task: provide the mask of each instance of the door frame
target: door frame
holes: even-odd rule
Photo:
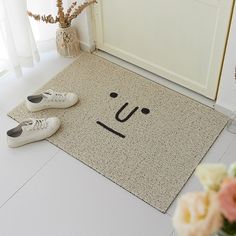
[[[92,52],[96,50],[98,50],[99,45],[99,41],[101,42],[103,41],[101,25],[102,17],[100,13],[99,8],[100,8],[102,3],[98,0],[98,4],[97,2],[96,5],[92,6],[86,15],[87,15],[88,24],[89,28],[89,34],[92,42],[92,46],[90,50],[90,52]],[[232,2],[230,17],[225,44],[222,60],[219,73],[219,77],[216,88],[216,91],[214,91],[214,98],[209,98],[203,95],[191,90],[191,89],[180,86],[182,85],[177,84],[177,88],[179,86],[183,88],[179,89],[176,89],[176,91],[182,93],[186,95],[186,93],[182,90],[187,90],[194,94],[194,92],[197,96],[202,96],[207,102],[207,100],[214,101],[214,103],[217,99],[222,73],[224,62],[226,52],[227,48],[230,30],[231,29],[232,19],[234,12],[234,7],[236,0],[231,0]],[[132,62],[126,61],[126,62],[137,66],[138,68],[138,64]],[[164,80],[168,81],[173,84],[176,82],[163,78]],[[106,50],[106,53],[112,52],[112,50]],[[161,77],[159,75],[154,73],[157,77]],[[145,71],[148,69],[140,68]],[[194,97],[196,96],[193,96],[193,100],[194,99],[199,100],[195,98]],[[95,19],[99,19],[100,22],[99,22]],[[125,58],[120,59],[125,61]],[[152,74],[154,72],[148,71]],[[159,84],[160,82],[155,81]],[[168,84],[167,87],[169,87]],[[187,94],[189,94],[188,91]],[[209,104],[209,102],[206,103]]]

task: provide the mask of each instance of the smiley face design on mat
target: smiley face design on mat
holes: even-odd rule
[[[135,108],[130,108],[130,106],[128,102],[125,103],[121,105],[121,106],[114,115],[114,119],[118,122],[122,123],[126,122],[131,119],[132,119],[133,115],[139,112],[143,114],[141,115],[147,115],[150,113],[150,109],[143,107],[145,108],[140,108],[139,106],[133,107]],[[108,125],[100,121],[97,121],[96,123],[108,131],[122,138],[125,138],[126,136],[127,135],[123,134],[116,130],[112,127],[106,126]],[[128,116],[127,114],[124,118],[120,118],[120,117],[122,113],[125,109],[129,109]],[[111,92],[110,95],[111,98],[116,99],[118,98],[118,93],[114,92]]]

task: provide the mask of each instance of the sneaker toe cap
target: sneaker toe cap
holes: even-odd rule
[[[61,124],[61,122],[59,118],[57,117],[51,117],[47,119],[50,129],[54,132],[56,132],[59,128]]]
[[[73,105],[77,103],[79,99],[77,94],[73,93],[68,93],[67,96],[67,98],[71,105]]]

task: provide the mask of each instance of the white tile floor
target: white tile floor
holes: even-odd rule
[[[151,207],[73,158],[46,141],[32,144],[16,149],[9,149],[6,144],[5,137],[6,131],[17,123],[5,115],[29,94],[46,82],[54,75],[68,65],[73,60],[61,58],[54,52],[42,55],[42,60],[35,68],[25,70],[25,78],[19,79],[10,76],[0,79],[0,236],[7,236],[122,236],[165,236],[174,235],[171,219],[176,203],[174,202],[166,214],[163,214]],[[228,164],[236,160],[236,137],[224,130],[205,158],[203,162],[222,162]],[[191,177],[181,193],[200,190],[201,186],[195,177]]]

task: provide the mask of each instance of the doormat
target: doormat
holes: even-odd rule
[[[167,210],[170,205],[225,126],[227,121],[226,117],[210,108],[176,92],[166,88],[95,55],[83,53],[78,59],[39,90],[43,91],[50,88],[59,92],[69,91],[79,94],[80,102],[76,105],[68,109],[54,109],[33,113],[29,112],[23,103],[10,112],[9,116],[18,121],[31,117],[37,118],[55,116],[59,117],[62,123],[61,127],[57,133],[47,140],[98,172],[147,203],[163,212]]]

